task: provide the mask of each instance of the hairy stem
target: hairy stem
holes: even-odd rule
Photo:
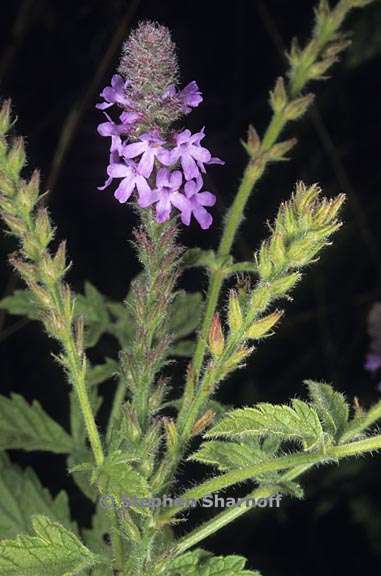
[[[218,250],[218,256],[223,257],[230,254],[238,229],[242,221],[247,203],[256,184],[263,174],[270,159],[267,153],[278,140],[279,137],[290,118],[288,114],[289,110],[286,105],[274,112],[261,144],[254,158],[250,159],[244,172],[243,178],[231,207],[228,212]],[[320,27],[310,42],[303,51],[299,60],[293,62],[288,75],[290,79],[285,91],[292,100],[299,96],[308,82],[314,77],[311,71],[326,47],[334,37],[346,15],[352,7],[348,0],[341,0],[331,14],[325,25]],[[213,317],[216,310],[224,280],[224,275],[221,270],[216,270],[210,273],[209,285],[206,300],[205,313],[200,331],[198,335],[192,363],[194,373],[198,382],[207,347],[207,339]],[[184,407],[179,416],[179,423],[184,419],[184,409],[188,412],[185,437],[189,438],[189,432],[199,415],[196,404],[201,405],[197,395],[205,396],[202,383],[195,389],[194,406],[189,410],[189,406]]]
[[[177,542],[175,547],[174,554],[179,555],[208,537],[232,522],[253,508],[244,504],[239,505],[229,508],[220,513],[210,520],[204,523],[186,535]],[[263,486],[251,491],[244,499],[252,500],[268,499],[275,495],[279,492],[279,488],[275,486]],[[296,467],[283,475],[281,476],[280,483],[294,480],[299,477],[310,468],[310,465]]]
[[[179,497],[182,503],[163,513],[160,517],[160,524],[166,523],[176,514],[190,506],[190,501],[201,499],[214,492],[221,490],[238,483],[252,479],[261,474],[302,466],[308,466],[336,461],[343,458],[357,455],[381,449],[381,434],[367,439],[327,448],[324,452],[315,454],[307,453],[297,453],[279,457],[271,461],[231,471],[210,479],[199,485],[186,491]]]

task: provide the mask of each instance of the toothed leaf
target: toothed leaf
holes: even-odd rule
[[[99,562],[99,558],[83,545],[74,533],[68,530],[58,523],[54,522],[45,516],[40,515],[33,518],[32,523],[35,534],[34,536],[20,535],[15,539],[0,540],[0,573],[4,576],[20,576],[24,575],[35,576],[74,576]]]
[[[252,408],[237,409],[229,413],[213,428],[205,436],[214,437],[222,436],[230,438],[254,436],[255,437],[275,436],[283,440],[294,440],[303,444],[305,448],[311,448],[322,443],[324,439],[324,433],[316,411],[308,404],[299,400],[294,399],[291,406],[283,405],[274,405],[267,403],[262,403]]]
[[[12,394],[10,398],[4,396],[0,396],[0,450],[10,449],[35,450],[39,450],[48,451],[56,453],[69,453],[74,449],[73,441],[69,434],[43,410],[43,409],[37,400],[30,404],[21,396],[17,394]]]
[[[43,514],[59,522],[65,527],[76,531],[76,525],[71,521],[67,494],[62,490],[54,499],[48,490],[42,486],[35,472],[30,468],[23,470],[18,466],[10,462],[4,453],[0,458],[0,533],[2,538],[13,538],[19,534],[29,532],[32,526],[31,521],[32,515]]]
[[[306,381],[313,404],[325,429],[337,442],[340,438],[347,426],[349,415],[349,407],[343,395],[335,390],[329,385],[308,380]]]

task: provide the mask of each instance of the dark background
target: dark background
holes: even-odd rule
[[[44,185],[50,189],[50,206],[60,239],[65,236],[74,265],[69,276],[75,290],[81,290],[86,278],[110,298],[123,299],[138,268],[129,240],[135,217],[129,206],[116,204],[110,189],[102,192],[96,189],[103,181],[108,157],[107,142],[95,133],[102,116],[94,109],[98,93],[109,80],[118,62],[120,39],[142,17],[168,25],[177,44],[184,83],[196,78],[204,94],[204,103],[186,119],[188,127],[196,130],[205,124],[208,145],[227,165],[211,169],[207,187],[218,195],[214,227],[202,233],[196,224],[183,230],[181,241],[187,246],[212,246],[218,242],[222,214],[234,195],[247,157],[240,143],[250,122],[262,133],[269,119],[268,92],[277,76],[284,73],[282,45],[288,46],[293,35],[305,40],[310,32],[314,2],[297,0],[174,1],[12,0],[1,6],[0,53],[0,89],[2,97],[11,97],[18,119],[18,131],[26,137],[30,167],[40,166]],[[293,395],[303,395],[305,377],[332,382],[351,399],[356,395],[365,407],[379,398],[375,382],[363,368],[368,342],[366,318],[372,304],[380,298],[381,265],[380,130],[381,5],[377,4],[353,13],[346,26],[353,31],[353,45],[332,72],[329,81],[309,87],[317,93],[317,107],[303,121],[292,125],[287,132],[301,141],[288,163],[273,165],[257,187],[247,211],[236,251],[238,257],[248,259],[266,233],[266,220],[272,218],[279,203],[288,198],[296,179],[320,183],[328,197],[346,191],[345,225],[319,262],[309,270],[276,336],[261,345],[247,367],[224,385],[219,398],[236,405],[264,400],[281,402]],[[264,576],[292,576],[372,573],[381,567],[381,463],[378,457],[318,470],[309,476],[304,502],[288,500],[279,510],[252,512],[205,543],[215,553],[247,555],[250,567],[263,571]],[[18,391],[29,399],[37,398],[51,415],[68,424],[67,383],[50,356],[52,346],[37,324],[0,313],[0,379],[2,392]],[[74,487],[60,456],[16,453],[12,455],[24,464],[32,464],[54,494],[63,486],[70,492],[73,515],[83,523],[88,523],[91,510]],[[4,234],[1,240],[1,295],[7,295],[22,284],[11,276],[5,255],[16,246]],[[189,290],[206,289],[205,277],[194,273],[185,277],[184,286]],[[111,343],[105,338],[92,356],[96,359],[110,353]],[[106,396],[115,384],[109,382],[101,387]]]

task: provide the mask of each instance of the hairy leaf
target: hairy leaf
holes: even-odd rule
[[[94,347],[104,332],[108,331],[110,324],[110,319],[107,307],[107,303],[105,297],[89,282],[85,282],[84,293],[76,296],[76,304],[75,309],[76,315],[82,315],[84,318],[86,330],[85,331],[85,342],[87,347]]]
[[[187,336],[196,330],[200,322],[202,309],[202,297],[200,293],[188,293],[182,290],[176,293],[176,295],[171,305],[170,310],[169,330],[173,335],[176,340]]]
[[[97,385],[111,378],[118,372],[119,368],[118,362],[110,358],[106,358],[105,363],[98,365],[92,366],[87,369],[87,382],[89,386]]]
[[[264,452],[257,441],[249,439],[248,442],[209,441],[202,444],[198,451],[191,455],[188,459],[216,466],[221,471],[226,471],[236,469],[243,468],[270,460],[272,457]]]
[[[75,524],[71,522],[67,494],[63,490],[53,499],[48,490],[42,486],[35,472],[30,468],[23,470],[18,466],[11,463],[6,455],[2,454],[0,458],[0,533],[2,538],[11,538],[31,530],[31,516],[37,514],[44,514],[59,522],[67,528],[76,531]]]
[[[107,543],[106,545],[105,537],[109,536],[110,530],[110,519],[106,512],[98,503],[95,513],[92,518],[92,525],[91,529],[83,529],[82,532],[84,542],[91,550],[104,556],[110,556],[111,560],[111,548]]]
[[[35,400],[31,405],[21,396],[17,394],[12,394],[10,398],[4,396],[0,396],[0,450],[10,449],[37,450],[49,451],[56,453],[68,453],[72,451],[73,447],[73,441],[67,432],[44,411],[38,401]]]
[[[127,457],[120,451],[115,451],[108,455],[102,465],[96,466],[87,463],[78,465],[71,470],[75,472],[82,471],[91,470],[91,483],[96,485],[100,493],[110,497],[111,505],[120,506],[125,499],[131,499],[131,507],[138,512],[147,513],[149,509],[134,504],[134,497],[141,498],[149,498],[150,492],[148,484],[144,477],[136,470],[132,466],[129,462]]]
[[[229,413],[214,427],[205,435],[209,437],[225,436],[229,438],[251,436],[263,437],[269,435],[276,436],[284,440],[293,440],[301,442],[307,448],[311,448],[323,442],[324,434],[322,427],[315,409],[308,404],[294,398],[291,406],[283,405],[274,405],[267,403],[262,403],[252,408],[237,409]]]
[[[245,569],[246,559],[242,557],[234,555],[224,557],[222,556],[214,556],[201,550],[197,550],[187,553],[171,561],[166,572],[166,576],[260,576],[259,572]]]
[[[348,422],[349,414],[349,407],[343,395],[333,389],[330,385],[307,380],[305,382],[308,387],[311,399],[325,430],[338,442],[341,436],[345,430]]]
[[[31,291],[27,289],[17,290],[11,295],[4,298],[0,300],[0,308],[5,310],[9,313],[13,315],[21,315],[26,317],[32,320],[38,319],[39,317],[38,307],[35,299]]]
[[[68,530],[58,523],[54,522],[45,516],[40,515],[34,517],[32,521],[35,536],[20,535],[15,539],[0,540],[0,575],[5,576],[39,576],[43,574],[47,576],[73,576],[99,562],[99,558],[83,545],[74,533]]]

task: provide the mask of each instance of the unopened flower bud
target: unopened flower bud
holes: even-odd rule
[[[284,79],[281,77],[279,77],[276,82],[275,88],[270,94],[270,101],[272,108],[274,112],[278,112],[282,111],[287,104],[288,103],[288,99],[284,82]]]
[[[11,107],[11,103],[10,100],[7,100],[2,103],[0,110],[0,137],[5,135],[9,130],[10,126]]]
[[[283,315],[283,311],[276,310],[269,315],[254,322],[250,327],[246,333],[246,336],[251,339],[258,339],[266,336]]]
[[[224,350],[225,341],[221,325],[220,318],[218,313],[216,313],[213,318],[209,333],[209,348],[213,357],[217,357],[221,356]]]
[[[288,120],[294,120],[299,118],[303,116],[309,107],[312,103],[314,99],[314,94],[308,94],[308,95],[298,98],[290,102],[287,106],[285,111],[285,115]]]
[[[242,312],[239,300],[236,291],[231,290],[229,294],[228,315],[228,321],[229,327],[232,333],[239,331],[243,323],[243,319]]]
[[[13,177],[18,178],[20,173],[22,169],[25,164],[26,159],[23,138],[19,137],[15,139],[15,140],[8,154],[7,164],[11,173]]]

